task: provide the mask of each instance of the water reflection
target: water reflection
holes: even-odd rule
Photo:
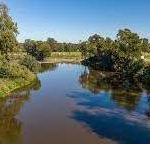
[[[114,81],[109,82],[102,81],[103,77],[103,73],[93,70],[87,71],[86,69],[81,75],[79,79],[80,82],[82,87],[89,90],[91,92],[95,94],[99,94],[101,91],[110,92],[111,92],[111,99],[116,102],[117,102],[117,104],[127,109],[128,110],[134,110],[137,105],[139,102],[141,98],[141,96],[143,92],[143,90],[138,88],[137,89],[133,86],[128,89],[123,85],[122,86],[119,82],[118,84],[116,79],[115,83]]]
[[[148,144],[150,141],[150,119],[149,121],[150,113],[150,97],[148,92],[141,89],[137,89],[133,86],[128,89],[123,85],[112,82],[108,83],[102,81],[103,73],[97,71],[89,70],[85,69],[83,73],[79,76],[79,81],[83,89],[87,91],[74,91],[68,96],[72,98],[76,101],[78,107],[72,113],[71,118],[82,124],[93,132],[102,137],[110,139],[120,144],[134,144],[132,143],[141,144],[141,143]]]
[[[57,67],[58,65],[57,64],[49,63],[43,63],[42,62],[41,67],[39,72],[41,73],[49,71],[54,71]]]
[[[29,86],[19,90],[15,93],[10,96],[5,98],[1,98],[0,101],[0,144],[20,144],[22,141],[22,122],[18,119],[17,118],[17,114],[19,113],[25,102],[29,100],[30,92],[32,90],[38,90],[40,87],[40,81],[38,80],[36,80],[33,84]]]

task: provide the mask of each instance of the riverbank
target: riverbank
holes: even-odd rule
[[[14,91],[21,88],[29,85],[33,83],[36,78],[36,76],[33,77],[29,79],[31,80],[22,79],[24,78],[12,79],[0,79],[0,97],[5,97],[7,96]]]

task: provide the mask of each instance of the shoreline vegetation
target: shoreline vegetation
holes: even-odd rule
[[[0,97],[4,97],[8,95],[12,92],[16,90],[31,84],[35,80],[37,76],[36,75],[38,71],[39,67],[38,61],[33,57],[30,55],[21,55],[23,54],[22,52],[19,56],[18,54],[21,50],[21,47],[18,41],[17,40],[17,35],[19,34],[17,24],[14,22],[9,14],[9,10],[7,6],[3,3],[0,3],[0,25],[1,23],[0,30]],[[16,56],[12,54],[16,52]]]
[[[36,77],[34,77],[34,78],[30,80],[26,80],[21,78],[12,80],[10,79],[0,79],[0,97],[5,97],[9,95],[13,92],[17,90],[18,89],[20,89],[29,85],[33,83],[36,79]]]

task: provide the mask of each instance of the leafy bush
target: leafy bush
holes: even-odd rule
[[[26,55],[24,59],[20,62],[20,64],[28,68],[29,70],[33,72],[37,72],[38,71],[40,66],[39,65],[36,59],[34,59],[36,58],[29,55]]]
[[[149,85],[150,83],[150,66],[148,66],[144,68],[142,79],[144,84]]]
[[[130,62],[124,66],[123,71],[122,73],[125,78],[129,78],[132,79],[136,77],[141,73],[143,72],[144,64],[145,63],[141,60],[135,60],[137,61],[134,60],[130,60],[132,61],[128,61]]]
[[[5,57],[3,55],[2,56],[0,52],[0,67],[6,62]]]
[[[24,66],[20,65],[16,63],[12,63],[8,64],[8,63],[6,64],[1,66],[0,69],[0,78],[23,78],[29,80],[27,79],[32,79],[34,76],[34,74]]]

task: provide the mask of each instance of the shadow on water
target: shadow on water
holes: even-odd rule
[[[149,144],[150,140],[150,98],[149,93],[140,89],[132,88],[128,89],[124,86],[118,85],[116,83],[115,87],[112,83],[107,83],[101,82],[101,78],[102,74],[95,71],[91,71],[85,72],[80,75],[79,81],[84,91],[75,91],[69,94],[69,97],[73,98],[76,102],[78,107],[72,112],[71,118],[82,124],[93,132],[102,137],[110,139],[120,144],[134,144],[132,143],[141,144]]]
[[[120,144],[143,144],[148,144],[150,140],[150,129],[149,129],[134,122],[128,122],[128,120],[118,115],[116,116],[117,115],[99,114],[94,114],[89,112],[83,111],[76,111],[75,110],[74,115],[75,116],[71,117],[79,122],[83,123],[88,127],[89,127],[91,131],[97,134],[101,137],[104,137],[115,141]]]
[[[3,144],[20,144],[22,141],[22,123],[18,118],[17,120],[17,115],[18,115],[21,109],[25,103],[25,102],[29,100],[29,98],[31,90],[37,91],[36,90],[40,89],[41,85],[39,80],[37,80],[31,85],[21,89],[17,90],[18,91],[13,93],[12,95],[5,98],[1,98],[0,101],[0,143]]]

